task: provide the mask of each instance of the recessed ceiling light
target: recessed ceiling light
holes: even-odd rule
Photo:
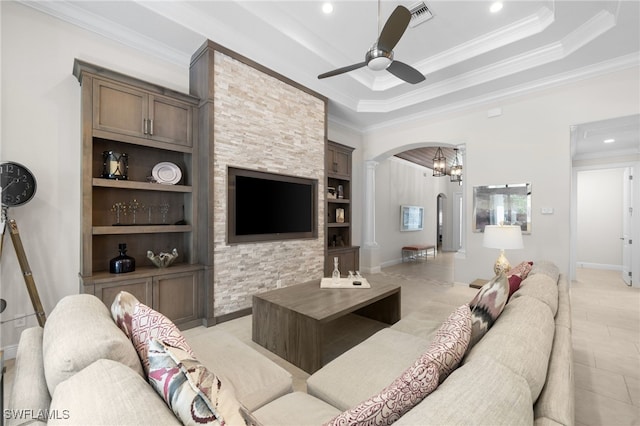
[[[605,139],[603,142],[607,144],[614,143],[615,141],[616,140],[612,138],[610,139]]]
[[[331,3],[327,2],[325,2],[322,7],[322,11],[326,14],[329,14],[333,12],[333,6]]]
[[[496,1],[490,5],[490,12],[495,13],[496,13],[502,9],[503,7],[503,3],[500,1]]]

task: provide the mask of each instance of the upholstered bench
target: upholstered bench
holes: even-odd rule
[[[437,249],[435,245],[412,245],[402,247],[402,263],[406,260],[417,260],[418,258],[422,258],[427,259],[429,251],[431,251],[435,259],[437,253]]]

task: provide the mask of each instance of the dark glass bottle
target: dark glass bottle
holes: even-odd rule
[[[119,246],[120,255],[110,260],[110,273],[124,273],[131,272],[135,271],[135,259],[127,255],[126,254],[127,247],[125,243],[120,243]]]

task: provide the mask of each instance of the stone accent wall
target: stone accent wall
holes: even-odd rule
[[[325,104],[322,100],[216,50],[214,58],[214,115],[213,178],[214,198],[213,204],[214,310],[215,317],[251,307],[253,294],[276,288],[276,280],[281,279],[282,287],[323,277],[325,228]],[[227,166],[285,174],[318,180],[318,239],[289,240],[231,245],[226,244],[227,216]]]

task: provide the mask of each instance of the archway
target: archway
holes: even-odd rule
[[[449,143],[426,141],[396,146],[365,161],[365,176],[363,184],[364,203],[363,228],[361,252],[361,269],[366,272],[379,272],[382,266],[387,266],[400,260],[400,256],[394,255],[401,252],[397,240],[388,238],[389,229],[397,226],[397,222],[388,218],[392,215],[384,214],[384,209],[391,209],[395,215],[398,200],[389,201],[388,192],[403,191],[397,187],[389,188],[387,181],[377,179],[377,176],[391,158],[402,152],[419,148],[438,147],[454,149],[456,147],[464,165],[464,145]],[[464,189],[456,183],[451,183],[449,177],[432,177],[432,170],[426,170],[424,165],[417,179],[421,181],[417,186],[424,184],[423,179],[438,183],[425,203],[432,210],[425,223],[430,229],[429,238],[421,243],[438,244],[439,248],[456,251],[461,248],[457,243],[453,249],[451,242],[460,240],[460,232],[453,232],[464,227],[464,220],[459,216],[452,216],[454,211],[464,212],[462,206]],[[442,215],[442,226],[438,226],[436,219]],[[439,199],[442,203],[437,209],[439,213],[435,212]],[[447,161],[447,170],[451,165],[451,161]],[[376,219],[376,210],[381,217]],[[456,205],[451,204],[458,200]]]

